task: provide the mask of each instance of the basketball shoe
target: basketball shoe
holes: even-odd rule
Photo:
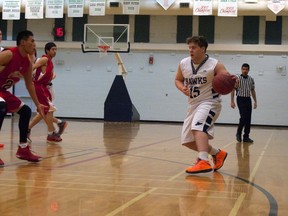
[[[219,152],[215,155],[211,156],[213,157],[214,167],[214,171],[216,171],[220,169],[223,165],[226,158],[228,154],[228,153],[224,151],[219,149]]]
[[[4,147],[4,144],[0,143],[0,148]]]
[[[58,133],[53,132],[51,135],[49,133],[47,137],[47,142],[58,143],[56,142],[61,142],[62,140],[62,139]]]
[[[59,128],[58,133],[60,135],[61,135],[65,132],[64,131],[68,125],[69,124],[65,121],[61,121],[63,122],[57,124]]]
[[[249,143],[253,143],[254,142],[251,138],[247,137],[249,138],[243,138],[243,142]]]
[[[210,161],[203,160],[199,158],[198,158],[196,162],[193,166],[186,169],[186,173],[192,174],[203,173],[211,172],[213,169],[209,162]]]
[[[16,157],[22,160],[26,160],[32,162],[38,162],[42,160],[42,157],[40,156],[38,156],[32,153],[29,145],[28,145],[24,148],[23,148],[19,146],[16,154]]]
[[[4,163],[1,159],[0,157],[0,167],[4,166]]]
[[[237,142],[241,143],[242,142],[241,135],[242,134],[236,134],[236,138]]]

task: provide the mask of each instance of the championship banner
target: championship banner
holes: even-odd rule
[[[26,0],[25,9],[25,19],[43,19],[44,5],[44,0]]]
[[[139,14],[140,6],[140,0],[123,0],[123,14]]]
[[[90,0],[89,7],[89,15],[92,16],[105,16],[105,2],[107,1],[103,0]]]
[[[236,17],[238,12],[238,0],[218,0],[218,16],[219,16]]]
[[[45,17],[48,18],[63,18],[64,8],[64,0],[46,0],[46,6]]]
[[[20,0],[3,0],[2,11],[2,19],[5,20],[20,20],[20,16],[21,2]]]
[[[68,0],[68,17],[83,17],[84,4],[84,0]]]
[[[276,14],[278,13],[285,8],[285,2],[287,1],[283,0],[269,0],[267,4],[268,7],[272,12]]]
[[[155,0],[166,10],[177,0]]]
[[[212,15],[213,9],[213,4],[212,0],[194,0],[193,9],[193,15],[200,15],[198,16],[205,15]]]

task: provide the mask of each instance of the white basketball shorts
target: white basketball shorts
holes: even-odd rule
[[[208,134],[209,139],[213,139],[214,135],[214,124],[218,117],[220,113],[221,109],[221,103],[218,101],[206,101],[208,102],[204,102],[196,104],[190,104],[188,108],[187,114],[183,124],[181,138],[181,144],[183,144],[195,141],[195,139],[192,133],[192,130],[202,131]]]

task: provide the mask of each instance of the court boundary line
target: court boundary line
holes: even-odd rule
[[[140,200],[144,198],[150,194],[151,194],[156,190],[159,188],[155,187],[147,191],[143,193],[142,193],[136,197],[127,202],[114,210],[108,214],[105,215],[108,216],[113,216],[117,214],[127,208]]]
[[[233,208],[232,209],[229,214],[229,216],[237,216],[237,214],[245,198],[246,194],[247,193],[241,193],[237,199],[235,203]]]

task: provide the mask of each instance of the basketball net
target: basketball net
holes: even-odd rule
[[[110,48],[110,46],[108,45],[99,45],[98,48],[100,56],[100,58],[105,57],[103,56],[107,56],[108,51]]]

